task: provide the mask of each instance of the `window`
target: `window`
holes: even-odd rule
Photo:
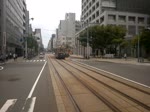
[[[126,16],[119,16],[118,18],[119,22],[126,22]]]
[[[99,2],[96,3],[96,8],[100,7],[99,6]]]
[[[135,23],[135,17],[129,16],[128,20],[129,20],[130,23]]]
[[[140,24],[144,24],[144,17],[138,17],[138,23]]]
[[[100,16],[99,15],[99,11],[96,12],[96,17]]]
[[[108,15],[108,20],[111,21],[116,21],[116,15]]]
[[[95,19],[95,14],[92,15],[92,20]]]

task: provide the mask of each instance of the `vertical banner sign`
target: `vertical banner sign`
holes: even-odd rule
[[[6,47],[6,32],[3,32],[3,46]]]

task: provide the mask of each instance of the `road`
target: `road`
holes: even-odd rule
[[[26,62],[20,62],[8,63],[3,66],[5,68],[4,69],[0,71],[0,112],[7,112],[6,110],[10,109],[11,111],[12,112],[38,112],[48,112],[52,111],[53,112],[57,112],[57,109],[54,95],[50,77],[49,70],[47,63],[45,60],[43,60],[41,61],[33,62],[35,61]]]
[[[132,80],[139,83],[143,84],[147,86],[150,86],[150,66],[139,65],[129,64],[124,64],[118,63],[108,62],[96,61],[92,61],[88,60],[90,61],[81,61],[84,63],[95,67],[101,69],[115,74],[121,76],[130,80]]]

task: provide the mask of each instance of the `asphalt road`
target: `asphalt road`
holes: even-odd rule
[[[3,66],[5,68],[2,70],[0,70],[0,111],[4,110],[4,112],[6,112],[6,110],[11,110],[11,112],[48,112],[52,111],[53,112],[57,112],[57,109],[54,95],[52,86],[49,72],[47,63],[44,61],[40,62],[23,62],[13,63],[9,63]]]
[[[101,69],[115,74],[123,77],[134,81],[145,85],[150,87],[150,66],[138,65],[128,64],[124,64],[109,62],[92,61],[91,61],[81,61],[84,63],[95,67]]]

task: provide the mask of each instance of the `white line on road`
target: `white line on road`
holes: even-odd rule
[[[97,68],[83,63],[79,62],[77,62],[82,64],[88,66],[101,71],[112,75],[123,79],[134,83],[142,86],[148,88],[150,88],[150,86],[142,84],[138,82],[128,79],[123,77],[110,72]]]
[[[3,70],[3,68],[4,67],[0,66],[0,70]]]
[[[16,103],[17,99],[10,99],[9,101],[8,99],[1,109],[0,112],[6,112],[9,108],[14,107],[12,106]]]
[[[31,98],[32,95],[39,80],[44,69],[46,65],[47,61],[46,61],[41,70],[33,86],[27,98]]]
[[[29,112],[33,112],[34,110],[35,103],[36,99],[36,97],[33,97],[31,103],[30,107],[28,111]]]

